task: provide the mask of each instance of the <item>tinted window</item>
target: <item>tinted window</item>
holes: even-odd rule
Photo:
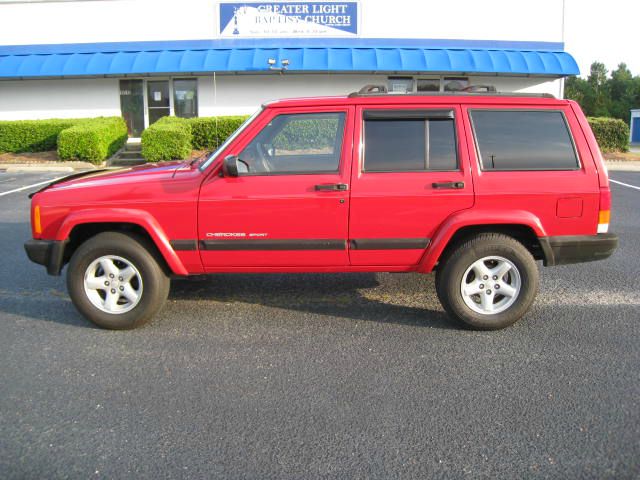
[[[556,111],[497,111],[475,110],[471,112],[476,140],[484,170],[551,170],[574,169],[579,166],[573,144],[563,114]]]
[[[326,173],[338,171],[343,136],[345,113],[320,113],[318,114],[292,114],[276,116],[251,142],[239,155],[239,159],[247,165],[249,174],[288,173]]]
[[[454,124],[453,119],[427,119],[421,118],[399,119],[365,120],[365,154],[364,169],[368,172],[389,172],[443,170],[456,170],[457,164]]]
[[[428,120],[429,132],[429,141],[428,166],[430,170],[453,170],[457,168],[454,124],[453,120]]]

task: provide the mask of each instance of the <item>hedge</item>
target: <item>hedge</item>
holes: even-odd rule
[[[153,124],[143,132],[141,140],[142,144],[142,156],[148,161],[158,161],[187,158],[193,149],[202,150],[214,150],[222,143],[246,120],[247,116],[227,116],[225,117],[203,117],[188,119],[173,117],[164,117]]]
[[[317,118],[312,120],[308,119],[302,119],[289,122],[273,140],[273,146],[279,150],[296,150],[312,148],[320,149],[333,147],[335,142],[335,137],[338,126],[338,118]]]
[[[75,125],[60,132],[58,139],[58,155],[61,160],[76,159],[99,163],[113,155],[117,151],[126,143],[128,136],[126,123],[122,117],[98,117],[81,121]]]
[[[49,119],[45,120],[32,120],[0,121],[0,153],[7,152],[17,153],[24,152],[35,152],[53,150],[56,148],[58,137],[61,131],[75,125],[84,119]]]
[[[588,121],[602,151],[608,152],[613,151],[618,151],[625,152],[628,150],[629,138],[629,127],[625,122],[619,119],[600,117],[589,117]]]
[[[193,118],[189,120],[192,130],[192,145],[194,149],[201,150],[214,150],[228,138],[249,116],[222,116],[220,117],[205,117]]]
[[[159,161],[177,159],[184,159],[188,157],[192,150],[192,138],[190,122],[186,119],[174,117],[164,117],[159,120],[143,131],[141,138],[142,150],[142,156],[148,161],[154,162]]]

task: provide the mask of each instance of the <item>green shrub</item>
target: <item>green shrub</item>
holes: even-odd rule
[[[58,136],[62,130],[66,129],[75,125],[83,119],[47,119],[45,120],[29,120],[7,121],[0,121],[0,153],[9,152],[17,153],[22,152],[36,152],[56,149]]]
[[[623,121],[618,119],[602,117],[589,117],[588,120],[594,134],[602,151],[609,152],[616,151],[624,152],[628,150],[629,138],[629,126]]]
[[[127,129],[124,119],[120,117],[99,117],[81,121],[75,125],[60,132],[58,139],[58,155],[61,160],[76,159],[99,163],[108,158],[124,145],[128,137]]]
[[[175,117],[163,117],[148,128],[143,131],[141,139],[142,147],[142,156],[148,161],[153,162],[176,159],[184,159],[188,157],[192,150],[192,139],[190,122],[186,119]]]
[[[214,150],[228,138],[249,116],[222,116],[220,117],[205,117],[193,118],[189,120],[191,126],[193,139],[192,144],[193,148],[199,150]]]

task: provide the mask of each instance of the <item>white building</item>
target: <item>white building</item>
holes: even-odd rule
[[[579,74],[575,60],[563,50],[563,0],[538,0],[535,5],[509,0],[462,0],[447,2],[399,0],[242,2],[205,0],[158,1],[154,0],[0,1],[0,119],[22,119],[124,115],[133,137],[162,115],[201,116],[250,113],[266,100],[284,97],[346,94],[368,84],[386,84],[391,91],[446,91],[476,85],[493,85],[500,91],[549,93],[562,98],[564,76]]]

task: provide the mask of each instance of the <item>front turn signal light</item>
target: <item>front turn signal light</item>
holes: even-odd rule
[[[34,209],[33,225],[34,229],[34,233],[37,235],[41,235],[42,233],[41,218],[40,211],[40,207],[38,204]]]

